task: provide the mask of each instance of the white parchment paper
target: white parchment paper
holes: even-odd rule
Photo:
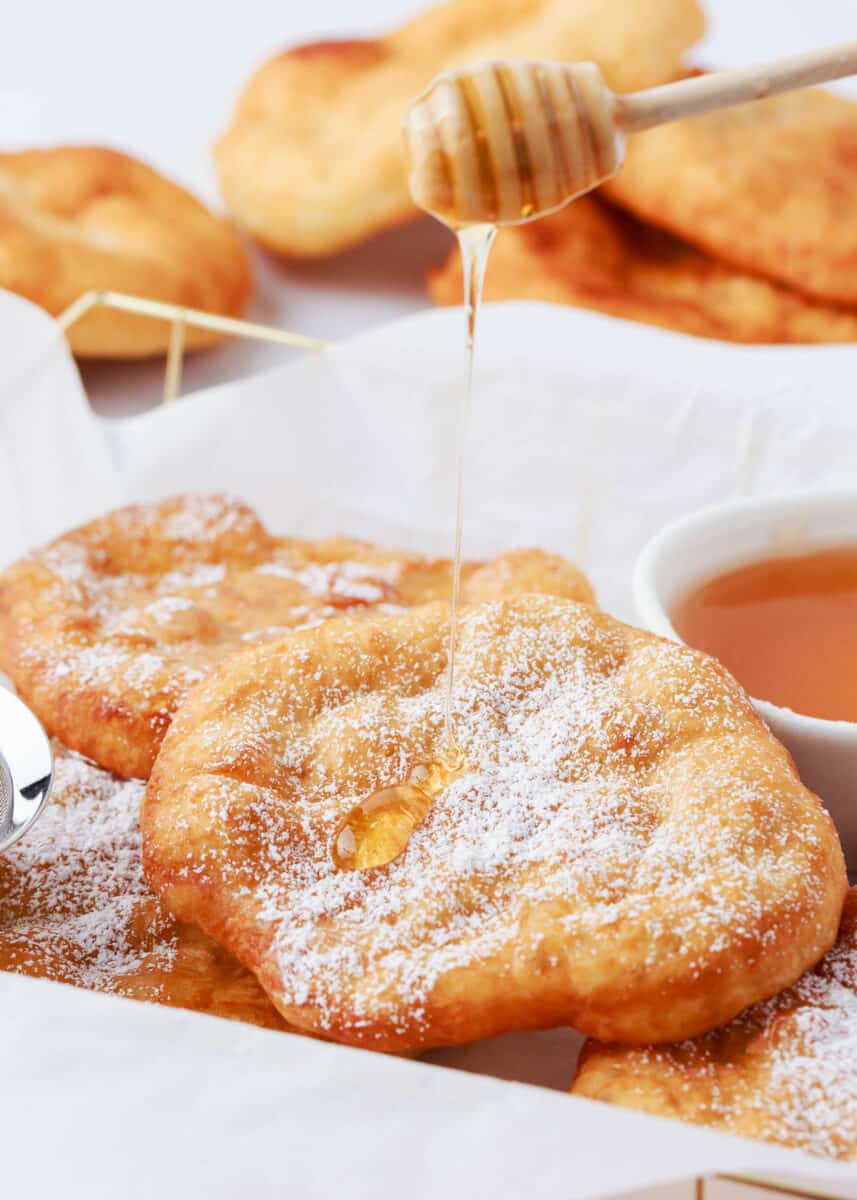
[[[634,556],[651,534],[675,516],[725,497],[857,481],[857,347],[747,349],[692,339],[591,314],[541,304],[488,305],[482,322],[468,450],[465,552],[474,555],[535,543],[573,556],[593,575],[603,605],[620,616],[631,617],[629,581]],[[311,535],[341,530],[390,543],[448,553],[454,502],[452,437],[463,372],[461,316],[455,309],[420,314],[243,381],[199,392],[168,408],[121,421],[101,422],[90,413],[74,367],[55,328],[37,309],[0,293],[0,447],[5,518],[0,525],[0,562],[122,499],[145,499],[190,489],[215,488],[233,491],[257,506],[273,530]]]
[[[207,1018],[86,994],[62,986],[0,975],[0,1119],[11,1154],[2,1168],[15,1196],[286,1196],[408,1196],[576,1197],[605,1195],[696,1174],[752,1170],[810,1180],[841,1195],[857,1196],[854,1171],[794,1154],[562,1096],[571,1081],[579,1039],[568,1031],[513,1036],[431,1055],[431,1063],[399,1061]],[[538,305],[510,304],[485,310],[468,449],[466,553],[474,555],[533,543],[569,554],[590,572],[605,608],[630,617],[630,565],[644,541],[669,518],[724,497],[857,480],[857,413],[853,391],[857,348],[743,349],[702,342],[588,314]],[[105,424],[91,414],[73,364],[52,322],[22,300],[0,293],[0,563],[119,502],[211,487],[240,494],[256,506],[274,531],[309,535],[339,531],[442,553],[449,551],[453,510],[452,432],[462,379],[462,319],[458,311],[422,314],[244,381],[201,392],[159,412]]]

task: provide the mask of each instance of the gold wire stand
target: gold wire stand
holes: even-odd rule
[[[166,362],[162,403],[173,403],[180,395],[187,325],[208,329],[229,335],[316,351],[324,350],[330,343],[320,339],[274,327],[111,291],[91,291],[81,295],[56,320],[63,334],[94,308],[106,308],[164,320],[171,323]],[[705,1178],[699,1177],[691,1183],[695,1200],[706,1200],[706,1183],[719,1180],[765,1191],[772,1195],[809,1200],[827,1200],[831,1193],[804,1191],[758,1177],[733,1174],[715,1175]]]
[[[316,351],[324,350],[330,344],[320,339],[270,326],[181,306],[106,290],[95,290],[83,294],[56,318],[60,329],[64,333],[95,308],[105,308],[163,320],[171,323],[166,362],[162,402],[168,404],[176,400],[180,395],[187,326],[207,329],[229,335]]]

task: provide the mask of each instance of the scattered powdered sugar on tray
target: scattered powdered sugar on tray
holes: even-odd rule
[[[693,653],[626,630],[588,608],[543,599],[530,617],[504,605],[482,605],[463,619],[455,698],[456,728],[467,769],[440,794],[400,858],[377,872],[337,872],[330,857],[333,834],[347,810],[374,789],[401,781],[412,764],[431,755],[441,732],[445,643],[441,616],[406,613],[389,641],[329,630],[318,643],[306,635],[259,662],[256,692],[243,688],[240,712],[223,694],[221,715],[199,730],[207,823],[230,839],[229,854],[191,849],[184,872],[204,889],[216,877],[270,937],[284,1005],[311,1007],[321,1028],[419,1027],[425,1010],[460,972],[503,976],[513,990],[517,976],[558,983],[614,954],[617,970],[657,972],[663,963],[677,964],[687,979],[738,956],[758,957],[781,923],[814,909],[828,882],[812,872],[827,833],[818,804],[798,785],[782,753],[761,729],[742,693],[714,665]],[[187,819],[168,802],[171,825]]]
[[[53,799],[28,834],[0,858],[0,967],[22,973],[42,975],[93,989],[122,992],[122,977],[140,968],[144,961],[164,970],[171,965],[175,949],[174,923],[162,913],[143,876],[139,811],[144,784],[137,781],[121,781],[71,753],[63,751],[56,756]]]

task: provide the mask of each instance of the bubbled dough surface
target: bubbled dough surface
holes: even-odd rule
[[[309,541],[271,536],[248,505],[219,495],[184,495],[154,504],[132,506],[106,515],[40,549],[0,574],[0,666],[51,732],[66,745],[122,776],[147,778],[167,726],[190,688],[227,655],[251,642],[356,611],[365,615],[449,597],[451,582],[450,561],[386,550],[343,537]],[[463,598],[496,597],[525,590],[548,591],[590,601],[593,591],[580,571],[561,557],[534,550],[512,551],[486,564],[466,563],[463,574]]]
[[[390,1049],[461,1043],[509,1030],[572,1024],[587,1033],[632,1042],[671,1040],[708,1030],[792,982],[833,943],[845,892],[844,864],[833,825],[733,679],[707,657],[620,624],[586,605],[531,594],[464,610],[456,671],[455,726],[469,769],[442,793],[398,860],[376,872],[336,872],[329,854],[334,831],[353,804],[376,789],[401,780],[412,762],[429,758],[441,735],[448,609],[437,605],[363,622],[331,622],[234,656],[193,692],[169,733],[143,803],[144,852],[149,878],[175,913],[198,923],[254,971],[287,1021],[344,1041]]]

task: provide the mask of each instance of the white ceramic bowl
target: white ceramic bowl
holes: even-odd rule
[[[857,489],[843,489],[729,502],[693,513],[667,526],[646,545],[635,564],[633,584],[635,605],[640,623],[651,632],[681,641],[671,621],[670,612],[698,585],[732,569],[776,554],[797,554],[850,544],[857,547]],[[755,697],[754,702],[763,718],[792,754],[804,783],[823,799],[837,825],[850,870],[857,870],[857,723],[827,720],[806,716]],[[857,663],[843,663],[843,669],[857,670]]]

